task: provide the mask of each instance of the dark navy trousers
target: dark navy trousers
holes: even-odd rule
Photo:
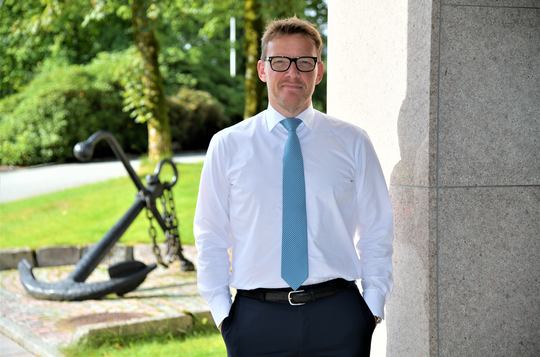
[[[233,303],[229,316],[222,323],[222,333],[229,357],[255,357],[259,356],[292,357],[369,357],[372,334],[376,325],[373,315],[355,285],[332,296],[299,306],[272,302],[266,302],[238,295]]]

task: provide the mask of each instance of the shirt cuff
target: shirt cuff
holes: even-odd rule
[[[230,294],[221,294],[223,295],[218,295],[213,298],[211,302],[209,302],[210,311],[216,326],[219,326],[223,321],[229,314],[230,309],[232,305],[232,302]]]
[[[385,297],[376,290],[372,289],[367,290],[363,291],[363,297],[365,301],[370,309],[373,315],[379,317],[384,318],[384,311]]]

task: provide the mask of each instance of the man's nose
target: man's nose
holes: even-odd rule
[[[300,76],[300,71],[298,70],[296,62],[291,62],[291,64],[289,68],[286,72],[287,75],[292,77],[296,77]]]

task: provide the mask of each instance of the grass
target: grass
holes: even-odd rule
[[[97,344],[81,344],[69,347],[62,351],[68,357],[84,356],[87,357],[105,357],[112,356],[117,357],[176,356],[199,357],[219,357],[226,356],[226,349],[222,337],[213,326],[208,326],[203,329],[197,328],[190,332],[184,335],[175,337],[171,335],[156,337],[110,337],[105,343]]]
[[[0,248],[29,247],[34,249],[45,246],[60,245],[86,245],[98,242],[102,237],[122,216],[134,201],[136,189],[128,177],[110,180],[18,201],[0,204]],[[193,244],[193,219],[202,164],[181,164],[177,166],[180,172],[180,179],[173,189],[174,196],[180,228],[180,233],[183,244]],[[148,223],[143,210],[118,243],[126,244],[151,243],[148,234]],[[155,222],[159,241],[164,241],[163,234]]]

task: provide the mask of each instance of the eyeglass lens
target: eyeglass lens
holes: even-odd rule
[[[288,70],[291,64],[291,62],[295,62],[295,64],[298,70],[303,72],[307,72],[311,71],[315,68],[316,62],[315,58],[309,57],[290,58],[286,57],[274,57],[270,58],[270,62],[271,68],[275,71],[282,72]]]

